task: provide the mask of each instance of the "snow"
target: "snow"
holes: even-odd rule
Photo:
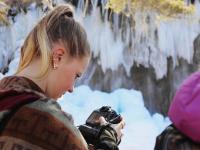
[[[152,116],[145,107],[143,102],[143,98],[141,92],[134,90],[120,89],[116,90],[111,93],[107,93],[99,91],[93,91],[87,86],[83,85],[75,88],[73,93],[68,93],[59,99],[59,103],[61,104],[63,110],[71,113],[74,117],[75,125],[79,125],[84,124],[86,119],[90,115],[93,110],[105,105],[110,106],[115,110],[122,115],[125,120],[126,124],[125,128],[123,130],[124,135],[121,143],[119,147],[122,150],[153,150],[155,143],[156,136],[164,130],[164,128],[170,124],[169,118],[165,118],[160,114],[155,114]]]

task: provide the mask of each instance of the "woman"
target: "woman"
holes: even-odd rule
[[[63,112],[56,100],[66,92],[72,92],[75,81],[82,75],[89,62],[90,54],[90,50],[85,31],[73,18],[73,13],[70,5],[63,5],[57,7],[46,15],[33,29],[27,37],[21,50],[21,56],[19,66],[15,75],[2,79],[0,83],[0,129],[1,133],[0,140],[0,149],[41,150],[84,150],[88,149],[88,146],[80,133],[73,124],[72,116]],[[117,144],[121,137],[121,130],[124,125],[123,119],[119,124],[104,129],[99,136],[99,143],[93,146],[97,149],[118,149]],[[105,124],[105,119],[101,117],[100,124]]]
[[[169,117],[172,122],[172,124],[165,129],[157,138],[155,148],[155,150],[200,150],[200,108],[199,110],[200,102],[200,72],[198,72],[193,74],[185,80],[178,91],[177,91],[175,96],[172,102],[168,113]]]

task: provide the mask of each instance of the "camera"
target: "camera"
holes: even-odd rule
[[[121,121],[121,117],[120,114],[119,114],[109,106],[104,106],[99,109],[94,110],[88,118],[87,117],[86,124],[82,125],[79,126],[79,129],[85,139],[88,144],[96,145],[98,141],[102,127],[100,124],[99,119],[102,115],[108,123],[109,124],[117,124]]]

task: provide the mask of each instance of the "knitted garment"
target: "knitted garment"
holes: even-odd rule
[[[200,72],[197,72],[188,77],[183,83],[177,92],[171,104],[168,114],[175,127],[181,132],[190,138],[194,141],[200,143]]]
[[[32,81],[26,78],[22,77],[11,76],[4,78],[0,81],[0,145],[0,150],[65,150],[84,150],[88,149],[85,141],[82,136],[78,130],[73,124],[73,120],[70,114],[68,114],[62,111],[61,108],[57,102],[47,97],[39,87]]]

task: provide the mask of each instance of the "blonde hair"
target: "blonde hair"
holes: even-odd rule
[[[90,55],[90,48],[89,44],[87,40],[87,36],[85,31],[81,25],[73,19],[73,8],[69,5],[62,5],[56,7],[45,16],[40,21],[33,29],[29,34],[26,39],[21,49],[21,56],[19,65],[16,73],[20,72],[30,64],[33,59],[34,58],[39,56],[41,60],[41,71],[38,77],[43,77],[48,71],[48,70],[52,65],[51,51],[53,44],[54,43],[58,42],[61,40],[65,47],[69,55],[68,56],[81,58]]]

